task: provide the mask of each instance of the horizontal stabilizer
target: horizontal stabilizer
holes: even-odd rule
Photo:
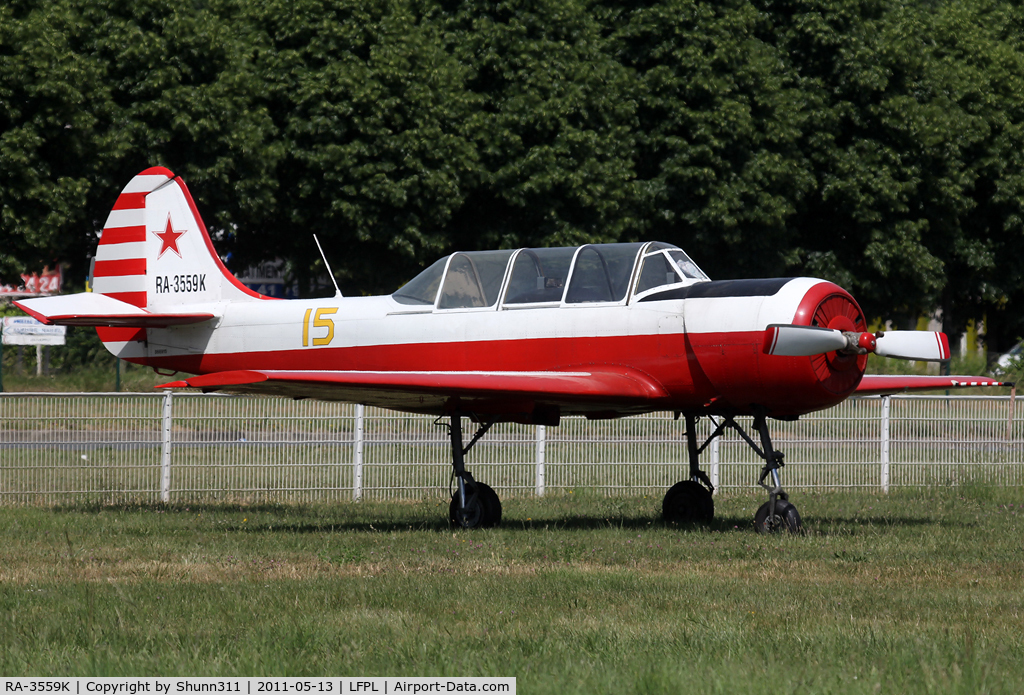
[[[93,292],[29,299],[15,302],[16,306],[43,323],[49,325],[157,328],[196,323],[215,318],[214,314],[205,312],[155,313],[109,296]]]
[[[856,390],[856,395],[888,395],[905,392],[941,390],[968,387],[989,387],[994,386],[1013,387],[1013,383],[985,377],[973,376],[958,376],[874,375],[864,375]]]

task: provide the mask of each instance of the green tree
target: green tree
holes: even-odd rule
[[[283,154],[274,171],[280,184],[276,204],[265,209],[261,233],[247,252],[250,258],[266,257],[267,252],[291,259],[300,277],[316,266],[317,252],[311,236],[318,233],[346,292],[390,291],[413,273],[422,260],[437,256],[449,247],[444,229],[463,200],[476,168],[476,149],[464,129],[475,104],[463,86],[470,70],[450,56],[438,22],[412,3],[305,0],[298,2],[253,3],[247,10],[266,47],[256,57],[266,106],[279,133]]]
[[[4,237],[0,249],[0,271],[6,278],[59,261],[69,262],[71,272],[83,277],[88,243],[95,243],[89,201],[99,188],[96,179],[98,172],[110,164],[111,152],[117,148],[101,125],[111,121],[113,111],[101,61],[76,49],[76,45],[91,39],[93,31],[74,6],[56,5],[40,9],[37,3],[17,2],[0,5],[0,223]]]
[[[254,99],[261,92],[249,59],[253,41],[233,2],[212,1],[183,8],[180,3],[163,0],[136,2],[73,0],[66,2],[28,2],[0,7],[0,201],[5,240],[0,256],[6,272],[56,259],[65,262],[74,282],[84,279],[97,236],[120,189],[137,172],[151,165],[166,165],[196,187],[200,205],[215,236],[224,237],[235,229],[256,229],[277,185],[271,174],[281,149],[266,111]]]
[[[617,13],[594,2],[553,0],[533,2],[483,0],[461,3],[449,22],[452,50],[460,64],[473,66],[467,85],[477,106],[468,124],[479,159],[479,174],[451,225],[451,242],[464,248],[564,245],[635,238],[641,231],[637,206],[639,190],[634,182],[638,87],[629,68],[618,61],[607,28],[617,20]]]
[[[681,244],[716,278],[809,274],[830,278],[854,292],[869,316],[909,322],[939,306],[948,331],[957,332],[969,318],[986,317],[990,344],[1005,345],[1024,332],[1020,309],[1024,301],[1024,105],[1024,10],[1007,0],[970,0],[907,5],[891,0],[652,0],[485,1],[409,0],[202,0],[184,5],[166,0],[13,0],[0,9],[0,273],[64,260],[75,283],[83,279],[96,237],[121,186],[145,166],[165,165],[187,180],[219,249],[238,263],[284,257],[305,291],[321,268],[311,236],[318,233],[347,293],[390,291],[431,260],[451,250],[659,238]]]
[[[771,42],[772,27],[769,16],[744,0],[714,3],[691,0],[670,0],[625,10],[627,20],[615,34],[624,63],[636,71],[640,94],[637,133],[637,171],[643,203],[642,225],[645,236],[680,243],[713,277],[776,276],[786,272],[795,231],[791,222],[797,205],[815,184],[805,152],[801,149],[809,118],[809,106],[784,55]]]

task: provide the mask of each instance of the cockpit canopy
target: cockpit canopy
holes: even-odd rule
[[[435,306],[439,310],[495,307],[500,301],[503,306],[603,303],[622,303],[629,295],[638,296],[669,285],[684,285],[709,279],[680,248],[660,242],[642,243],[590,244],[577,247],[541,248],[456,253],[437,261],[392,295],[395,301],[408,305]]]

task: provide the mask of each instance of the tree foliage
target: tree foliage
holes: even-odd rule
[[[109,207],[128,178],[149,165],[165,165],[187,180],[219,248],[240,263],[282,256],[301,280],[321,271],[311,234],[320,236],[346,293],[389,291],[439,255],[458,249],[657,239],[680,243],[716,278],[808,274],[832,279],[854,292],[870,316],[907,322],[939,307],[947,330],[957,331],[971,318],[986,318],[990,344],[1003,347],[1024,331],[1024,86],[1024,9],[1008,0],[972,0],[909,4],[888,0],[534,0],[199,0],[185,4],[162,0],[12,0],[0,8],[0,273],[61,261],[80,283]]]

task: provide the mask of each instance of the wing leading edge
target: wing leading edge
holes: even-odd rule
[[[614,371],[595,369],[573,372],[393,371],[353,371],[239,370],[202,375],[161,385],[157,388],[197,388],[207,391],[222,390],[280,395],[289,397],[347,401],[412,412],[443,413],[451,400],[456,399],[465,407],[487,413],[512,413],[532,412],[538,404],[600,410],[617,408],[653,410],[652,405],[669,396],[663,386],[647,375],[635,370],[621,368]]]

